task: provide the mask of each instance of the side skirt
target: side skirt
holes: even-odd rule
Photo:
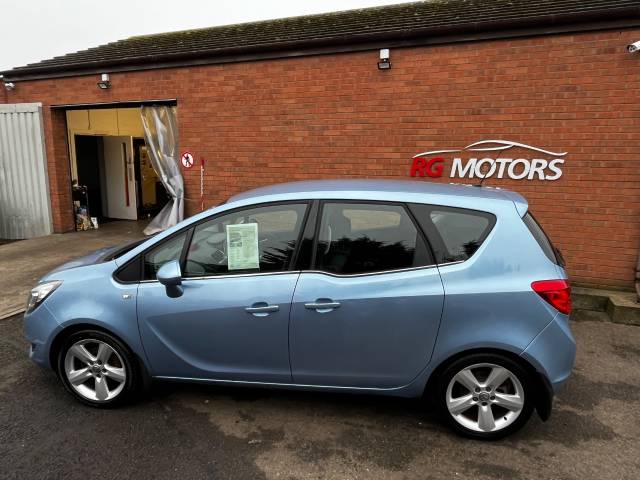
[[[244,387],[261,388],[314,391],[337,392],[361,394],[386,395],[404,397],[413,397],[420,396],[420,394],[416,394],[412,384],[391,388],[346,387],[342,386],[318,385],[294,384],[284,383],[226,380],[162,376],[156,376],[152,379],[167,381],[191,383],[211,384],[215,385]]]

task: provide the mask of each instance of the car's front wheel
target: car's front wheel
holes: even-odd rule
[[[458,432],[466,436],[479,439],[491,440],[504,437],[518,430],[527,422],[533,410],[533,399],[532,384],[528,372],[515,362],[505,356],[497,354],[472,354],[457,360],[447,367],[440,378],[438,390],[438,403],[442,414],[448,423]]]
[[[130,396],[137,385],[138,377],[135,367],[135,361],[133,356],[125,345],[114,337],[104,332],[92,330],[84,330],[72,334],[64,340],[58,355],[58,373],[67,390],[83,403],[97,407],[113,406],[122,402]]]

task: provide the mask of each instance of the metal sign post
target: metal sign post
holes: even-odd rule
[[[205,162],[204,157],[201,157],[200,176],[200,191],[201,207],[201,211],[204,211],[204,174],[205,166],[204,168]]]

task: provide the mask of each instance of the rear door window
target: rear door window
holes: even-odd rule
[[[315,269],[336,274],[359,274],[397,270],[433,264],[423,238],[404,206],[372,203],[338,203],[326,202],[322,208],[321,221],[315,256]]]
[[[466,209],[419,204],[411,204],[410,208],[430,240],[438,264],[464,261],[471,257],[483,243],[495,224],[495,216],[490,213]]]

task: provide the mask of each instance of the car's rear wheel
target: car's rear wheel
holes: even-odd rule
[[[533,397],[532,384],[529,373],[517,363],[505,356],[496,354],[472,354],[457,360],[445,369],[440,378],[437,395],[440,410],[447,422],[458,432],[466,436],[479,439],[491,440],[504,437],[518,430],[527,422],[533,410]]]
[[[117,405],[126,400],[136,388],[138,380],[134,358],[127,347],[120,341],[111,335],[104,332],[92,330],[86,330],[72,334],[64,340],[58,355],[58,373],[67,390],[79,400],[84,403],[96,407],[105,407]]]

